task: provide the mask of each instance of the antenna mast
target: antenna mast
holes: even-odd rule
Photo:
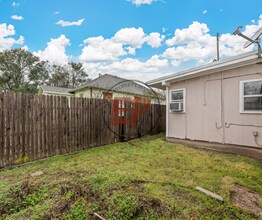
[[[220,54],[219,41],[219,33],[217,33],[217,61],[221,60],[220,59]]]

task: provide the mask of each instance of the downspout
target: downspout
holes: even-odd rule
[[[166,138],[170,137],[169,136],[169,90],[170,84],[167,83],[165,84],[166,88]]]
[[[187,123],[187,112],[186,112],[188,108],[187,103],[188,103],[187,98],[187,91],[186,93],[187,89],[187,80],[185,80],[185,95],[184,93],[185,98],[184,96],[185,104],[184,102],[185,108],[185,139],[187,139],[187,126],[188,128]]]
[[[225,143],[225,129],[224,122],[225,124],[224,109],[224,88],[223,83],[224,73],[222,70],[221,75],[221,124],[223,131],[222,129],[223,134],[222,132],[222,139],[224,145]]]

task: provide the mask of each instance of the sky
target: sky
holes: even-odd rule
[[[221,0],[217,1],[203,0],[78,0],[19,0],[15,1],[5,0],[0,0],[0,51],[20,47],[30,51],[42,60],[47,60],[53,64],[66,65],[69,61],[82,62],[90,78],[94,78],[101,74],[107,73],[130,79],[149,80],[211,62],[216,58],[216,33],[220,33],[220,51],[222,59],[254,50],[253,46],[243,50],[244,39],[238,36],[231,35],[238,26],[243,26],[241,31],[249,37],[262,25],[262,0]]]

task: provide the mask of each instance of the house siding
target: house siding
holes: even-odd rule
[[[38,94],[43,95],[57,96],[61,96],[70,97],[75,96],[73,94],[63,93],[48,92],[43,92]]]
[[[232,144],[256,147],[261,147],[254,142],[253,131],[258,131],[257,142],[262,145],[262,127],[253,127],[256,126],[262,126],[262,113],[256,113],[251,114],[245,113],[240,113],[240,88],[239,90],[240,81],[256,79],[262,79],[261,75],[255,73],[262,73],[262,65],[256,64],[233,69],[183,81],[171,83],[168,91],[172,90],[184,88],[186,89],[186,113],[172,113],[168,111],[168,137],[221,143],[228,144]],[[241,125],[243,126],[231,125],[228,129],[225,125],[225,123],[232,123]],[[242,125],[253,125],[255,126],[244,126]],[[224,80],[217,80],[222,78]]]

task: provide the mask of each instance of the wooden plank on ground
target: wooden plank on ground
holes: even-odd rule
[[[219,195],[212,192],[201,187],[197,186],[196,189],[197,190],[202,192],[209,196],[210,196],[215,199],[221,201],[223,201],[223,198]]]

